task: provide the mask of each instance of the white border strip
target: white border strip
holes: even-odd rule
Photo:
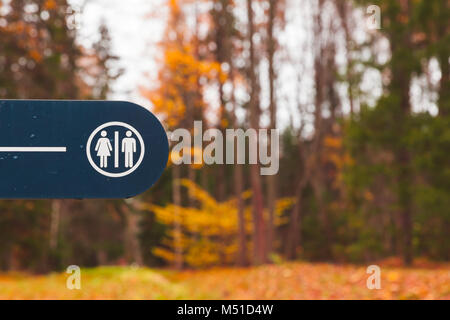
[[[0,147],[0,152],[66,152],[68,148],[64,147]]]

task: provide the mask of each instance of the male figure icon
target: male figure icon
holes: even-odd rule
[[[122,140],[122,146],[121,151],[125,153],[125,167],[128,168],[132,168],[134,164],[133,157],[133,156],[136,151],[136,142],[135,138],[132,138],[132,133],[129,129],[126,133],[127,137]]]

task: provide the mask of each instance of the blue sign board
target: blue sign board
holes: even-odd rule
[[[142,107],[128,102],[112,101],[0,100],[0,198],[9,199],[68,198],[74,199],[93,198],[128,198],[143,192],[153,185],[161,175],[168,161],[168,142],[166,134],[161,124],[154,115]]]

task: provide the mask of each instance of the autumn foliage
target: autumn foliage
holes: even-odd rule
[[[223,133],[228,129],[278,129],[280,136],[279,172],[272,176],[260,176],[260,164],[178,164],[170,157],[165,173],[152,189],[133,199],[99,200],[0,200],[0,298],[208,298],[317,299],[322,298],[449,299],[450,221],[450,143],[449,30],[450,10],[448,1],[328,0],[167,0],[142,16],[150,22],[157,19],[165,25],[160,42],[153,45],[157,67],[126,97],[142,101],[161,121],[169,134],[180,127],[195,135],[194,121],[202,121],[203,130],[216,129]],[[0,0],[0,99],[110,99],[120,90],[114,84],[124,71],[113,49],[115,39],[104,21],[90,44],[83,40],[76,22],[83,9],[66,0]],[[36,277],[29,274],[59,271],[74,263],[87,268],[84,292],[76,293],[62,292],[59,273]],[[381,263],[383,290],[370,292],[365,286],[365,265]],[[382,14],[381,29],[370,29],[366,25],[366,8],[370,4],[379,6]],[[203,150],[187,147],[183,151],[198,159]],[[143,34],[155,31],[151,28],[139,31]]]

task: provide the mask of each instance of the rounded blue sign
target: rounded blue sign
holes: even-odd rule
[[[167,136],[161,124],[153,114],[144,108],[133,103],[117,101],[58,101],[36,100],[0,100],[0,168],[3,178],[0,187],[0,198],[125,198],[134,196],[146,190],[154,184],[161,175],[167,163],[169,150]]]

